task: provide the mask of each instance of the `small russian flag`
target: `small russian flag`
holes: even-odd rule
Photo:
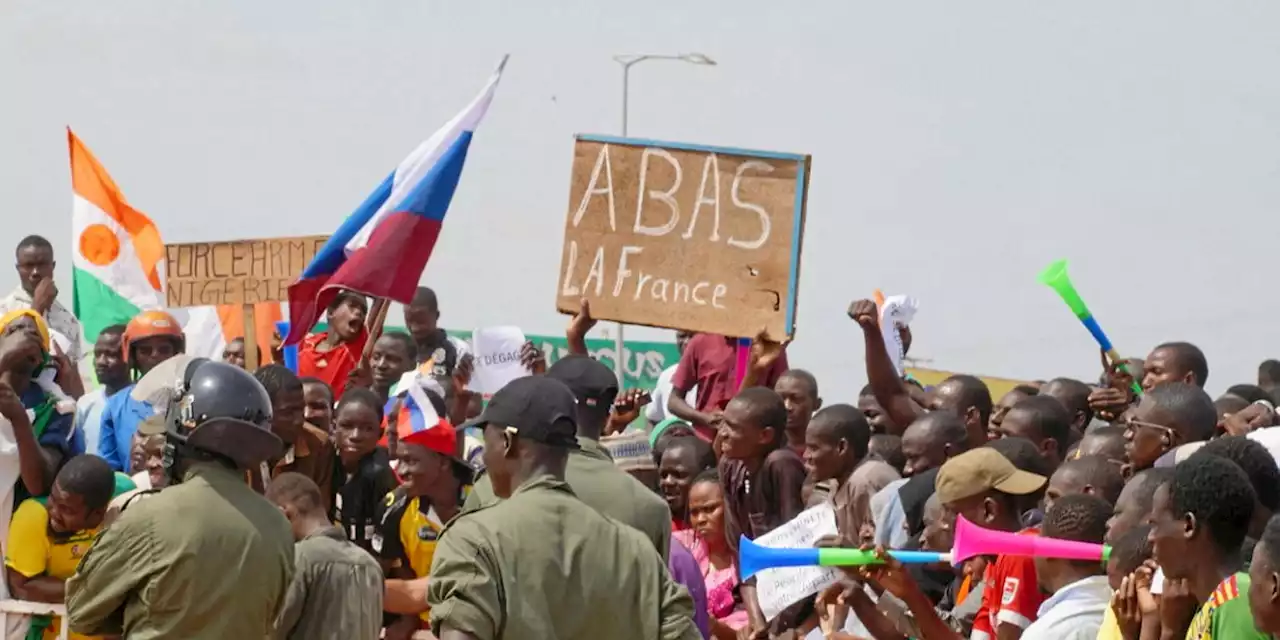
[[[453,459],[458,458],[456,429],[440,412],[445,409],[443,402],[444,390],[431,376],[432,361],[428,360],[416,369],[404,375],[398,385],[394,397],[388,401],[386,423],[388,433],[393,429],[398,440],[402,443],[422,445],[435,452]],[[427,391],[433,392],[439,399],[439,404],[434,404]],[[388,436],[384,435],[380,444],[388,445]]]
[[[458,458],[456,429],[444,418],[439,416],[428,400],[424,404],[414,398],[415,394],[411,393],[404,396],[398,415],[394,416],[394,426],[398,438],[402,443],[422,445],[435,452],[450,458]]]

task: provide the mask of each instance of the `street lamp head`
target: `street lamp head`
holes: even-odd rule
[[[686,53],[679,56],[681,60],[694,64],[713,66],[717,64],[715,61],[706,55],[701,53]]]
[[[707,55],[700,53],[683,53],[678,55],[660,54],[626,54],[614,55],[613,59],[625,68],[646,60],[675,60],[698,65],[715,66],[717,63]]]

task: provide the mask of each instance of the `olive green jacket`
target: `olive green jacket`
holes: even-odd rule
[[[510,498],[456,517],[449,523],[437,545],[428,582],[428,599],[432,629],[438,637],[445,626],[472,635],[479,640],[525,640],[534,639],[579,640],[701,640],[701,636],[692,619],[693,602],[687,590],[671,578],[664,560],[642,533],[603,515],[580,501],[566,483],[545,475],[522,484]]]
[[[131,640],[175,639],[192,640],[259,640],[273,634],[275,621],[294,572],[294,541],[289,523],[280,511],[245,483],[244,474],[214,463],[195,463],[181,482],[133,504],[101,533],[66,584],[68,618],[71,630],[86,635],[123,635]]]
[[[569,452],[565,480],[578,498],[598,512],[637,529],[647,537],[665,560],[669,557],[669,543],[671,532],[671,512],[664,500],[637,480],[618,468],[606,450],[596,440],[578,437],[581,449]],[[480,477],[469,494],[462,509],[464,513],[498,502],[488,475]]]

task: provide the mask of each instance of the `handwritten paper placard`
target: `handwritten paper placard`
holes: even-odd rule
[[[838,580],[838,569],[826,567],[801,567],[766,569],[757,573],[757,597],[762,613],[770,621],[788,606],[806,597],[813,595]],[[837,534],[834,510],[830,502],[825,502],[803,512],[791,521],[758,538],[753,542],[766,547],[784,548],[793,547],[812,547],[823,536]]]
[[[691,330],[738,337],[755,336],[763,327],[775,340],[793,335],[810,156],[594,136],[579,136],[575,145],[556,308],[563,313],[576,313],[583,297],[589,298],[593,317],[635,324]]]
[[[287,301],[287,287],[295,281],[327,240],[328,235],[284,238],[176,244],[166,244],[166,306],[172,308],[232,304],[248,304]]]
[[[471,389],[485,395],[494,394],[512,380],[529,375],[530,371],[521,362],[520,353],[526,339],[521,329],[514,326],[502,326],[476,330],[472,337],[474,372]]]

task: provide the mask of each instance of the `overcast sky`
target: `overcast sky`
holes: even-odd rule
[[[574,133],[618,133],[621,73],[611,54],[702,52],[719,62],[713,67],[654,61],[632,68],[631,128],[634,136],[813,154],[794,364],[816,372],[829,402],[848,399],[865,380],[860,333],[844,314],[848,303],[879,288],[920,298],[914,352],[935,367],[1008,377],[1097,376],[1097,351],[1086,332],[1034,275],[1053,259],[1069,257],[1079,290],[1122,352],[1140,356],[1161,340],[1190,339],[1209,354],[1211,391],[1253,379],[1260,359],[1280,355],[1274,274],[1280,188],[1280,2],[992,2],[702,1],[353,2],[349,0],[52,2],[13,0],[0,3],[0,248],[31,232],[49,236],[63,260],[58,273],[63,302],[70,305],[71,206],[64,128],[71,125],[107,167],[133,204],[153,217],[168,242],[329,233],[408,152],[472,99],[504,52],[513,54],[492,108],[475,139],[466,171],[424,281],[438,290],[447,327],[519,324],[529,333],[561,332],[566,320],[553,311]],[[638,328],[633,335],[664,340],[668,332]],[[14,272],[0,268],[0,288],[16,285]]]

